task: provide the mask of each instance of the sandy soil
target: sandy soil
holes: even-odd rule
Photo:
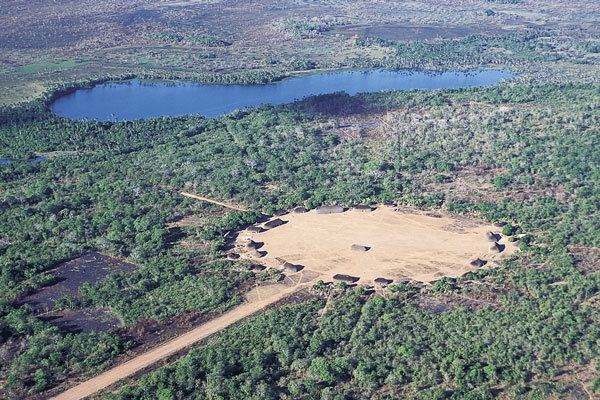
[[[331,279],[334,274],[340,273],[361,277],[359,283],[370,283],[377,277],[392,279],[408,278],[423,282],[431,282],[444,276],[457,277],[475,269],[469,262],[477,258],[488,261],[487,267],[508,256],[516,250],[515,246],[504,238],[499,241],[507,247],[500,254],[488,250],[491,243],[484,234],[489,231],[498,232],[497,227],[472,219],[439,214],[430,216],[413,211],[397,210],[391,207],[383,206],[372,212],[362,212],[350,210],[340,214],[319,215],[313,212],[302,214],[288,214],[280,217],[286,224],[262,233],[241,232],[238,238],[241,250],[245,240],[250,239],[263,244],[260,250],[268,252],[266,256],[256,261],[271,267],[281,268],[282,260],[305,266],[303,273],[318,273],[324,281]],[[351,250],[353,243],[370,247],[365,253]],[[251,257],[241,251],[243,257]]]

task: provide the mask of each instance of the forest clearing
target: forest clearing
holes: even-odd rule
[[[475,259],[484,260],[487,265],[493,265],[514,253],[516,245],[500,238],[502,252],[490,250],[489,234],[498,227],[463,217],[419,214],[389,206],[382,206],[372,210],[366,206],[343,212],[321,214],[316,211],[286,214],[280,218],[262,224],[273,228],[259,233],[244,230],[238,236],[238,245],[243,248],[245,242],[262,243],[260,250],[268,252],[262,262],[272,268],[279,269],[283,264],[298,263],[303,267],[293,271],[280,283],[260,285],[246,293],[244,303],[201,325],[169,341],[72,388],[53,398],[57,400],[69,400],[82,399],[108,387],[210,336],[321,279],[345,280],[337,277],[349,274],[360,278],[360,284],[380,283],[390,277],[389,282],[407,279],[430,283],[445,276],[456,277],[478,268],[469,262]],[[367,243],[362,252],[351,251],[352,241]],[[234,208],[223,203],[197,196],[209,202]],[[193,194],[182,192],[185,196],[196,198]],[[338,210],[338,207],[325,207],[326,210]],[[243,257],[253,259],[247,253],[241,253]]]
[[[503,251],[489,248],[495,242],[486,237],[486,233],[498,231],[498,227],[469,218],[438,214],[433,216],[411,210],[397,209],[390,206],[382,206],[372,211],[362,211],[350,210],[342,213],[320,214],[316,212],[292,213],[280,217],[286,224],[259,233],[246,230],[239,235],[238,244],[241,248],[248,239],[263,244],[259,250],[266,254],[258,260],[273,268],[281,267],[285,262],[303,266],[307,270],[321,274],[329,280],[337,274],[349,274],[360,278],[360,283],[373,283],[379,277],[394,280],[408,279],[423,282],[431,282],[444,277],[457,277],[481,267],[470,263],[481,259],[487,267],[497,265],[499,261],[512,255],[516,249],[515,244],[503,238],[498,241]],[[248,250],[241,255],[256,261]]]

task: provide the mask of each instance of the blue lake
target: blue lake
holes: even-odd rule
[[[491,86],[515,75],[505,70],[478,70],[466,72],[451,72],[435,73],[420,71],[401,71],[371,70],[369,71],[348,71],[308,74],[272,83],[259,85],[218,85],[183,82],[179,83],[132,80],[128,81],[103,83],[89,89],[80,89],[56,99],[51,106],[52,111],[60,116],[78,120],[87,119],[111,121],[145,119],[165,116],[200,115],[211,118],[231,112],[237,109],[268,104],[284,104],[315,95],[343,92],[353,95],[359,93],[392,90],[405,90],[420,89],[424,90],[469,88],[474,87]]]

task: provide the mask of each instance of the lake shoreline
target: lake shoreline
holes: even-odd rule
[[[460,89],[492,86],[517,76],[508,70],[494,69],[485,69],[465,71],[429,71],[407,70],[394,71],[377,69],[373,70],[344,70],[309,72],[263,84],[208,84],[184,81],[175,81],[136,79],[106,81],[80,88],[64,91],[49,102],[48,109],[56,115],[74,120],[93,120],[110,122],[194,115],[213,118],[241,109],[267,105],[277,105],[291,103],[308,97],[343,92],[351,95],[398,90],[425,90]]]

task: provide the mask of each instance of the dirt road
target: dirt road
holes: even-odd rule
[[[240,211],[248,211],[247,209],[234,205],[222,202],[217,201],[206,197],[191,193],[182,191],[180,194],[186,197],[192,198],[194,199],[203,201],[222,206],[228,208]]]
[[[52,398],[56,400],[79,400],[91,395],[169,356],[174,354],[215,333],[257,312],[300,289],[306,285],[298,284],[272,293],[268,296],[245,303],[202,325],[170,341],[136,357],[74,387]]]

